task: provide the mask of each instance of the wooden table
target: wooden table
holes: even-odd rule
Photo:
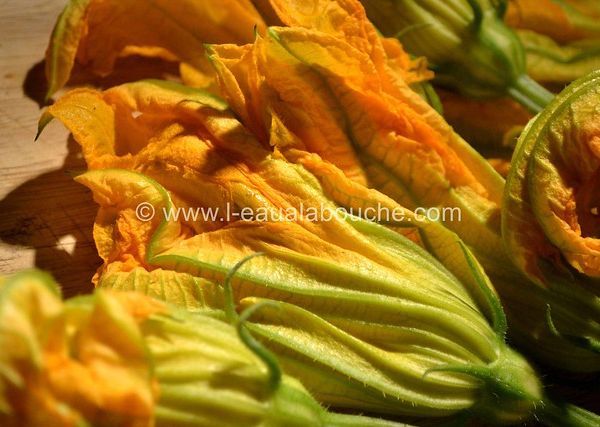
[[[91,235],[93,220],[97,209],[88,190],[72,180],[68,172],[86,169],[77,144],[68,138],[68,133],[60,123],[51,123],[38,142],[34,142],[37,121],[41,111],[45,89],[43,57],[54,22],[66,2],[62,0],[0,0],[0,253],[0,274],[10,273],[26,268],[37,267],[51,272],[62,285],[66,295],[88,291],[92,288],[90,280],[94,272],[100,264]]]

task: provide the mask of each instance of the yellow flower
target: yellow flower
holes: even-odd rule
[[[236,43],[253,41],[254,27],[263,28],[264,22],[249,0],[211,0],[207,1],[179,0],[140,1],[134,0],[70,0],[55,25],[46,54],[46,72],[48,83],[47,97],[51,96],[66,83],[76,62],[88,68],[97,75],[104,76],[111,73],[118,58],[123,56],[138,55],[162,58],[168,61],[176,61],[182,64],[182,75],[189,81],[205,87],[211,84],[211,70],[204,56],[203,43]]]
[[[5,281],[0,287],[0,344],[3,349],[0,356],[0,422],[6,426],[47,426],[78,426],[83,424],[125,426],[151,426],[158,390],[142,337],[134,320],[125,316],[123,308],[114,300],[99,295],[96,306],[88,307],[82,302],[65,307],[61,301],[57,287],[48,276],[38,272],[23,272]],[[163,304],[157,303],[149,311],[160,312]]]
[[[61,301],[56,284],[46,274],[32,271],[17,274],[0,284],[0,340],[3,350],[0,354],[0,421],[5,427],[80,426],[174,427],[195,426],[217,427],[244,426],[276,426],[320,427],[328,425],[341,425],[361,427],[402,427],[398,423],[372,418],[328,412],[313,399],[298,381],[281,373],[276,361],[264,352],[254,354],[242,323],[238,324],[239,334],[232,326],[204,313],[189,314],[136,292],[98,291],[93,295]],[[143,277],[155,274],[138,272]]]
[[[181,293],[170,291],[161,297],[201,311],[200,303],[186,304],[184,297],[203,298],[212,310],[228,307],[205,281],[220,282],[237,263],[258,251],[265,254],[246,263],[232,282],[235,302],[240,308],[267,301],[279,309],[262,308],[249,328],[280,357],[283,367],[303,381],[319,400],[331,405],[402,415],[443,416],[483,404],[486,415],[499,421],[525,420],[541,400],[539,381],[527,363],[503,343],[506,324],[500,304],[483,271],[464,244],[440,224],[423,221],[387,197],[346,178],[342,171],[319,157],[290,146],[286,155],[299,157],[296,165],[257,142],[218,100],[180,85],[149,81],[122,85],[103,92],[81,89],[70,92],[50,108],[48,113],[64,122],[81,145],[91,170],[75,179],[91,189],[100,208],[94,234],[105,264],[99,273],[98,282],[104,288],[116,277],[127,286],[142,289],[142,282],[134,277],[148,270],[157,280],[143,279],[153,287],[148,293],[184,285]],[[340,212],[339,205],[350,208],[382,206],[405,216],[392,224],[407,228],[409,236],[422,246],[379,224]],[[167,214],[178,208],[211,209],[225,213],[228,205],[233,213],[250,212],[249,217],[225,216],[210,220],[177,218]],[[500,404],[488,405],[481,400],[505,387],[512,390]],[[285,140],[293,142],[282,123],[275,121],[271,130]],[[156,211],[152,218],[140,218],[138,208],[144,202]],[[189,275],[205,280],[197,283],[207,290],[191,293],[194,282]],[[390,341],[404,344],[390,347]],[[176,274],[155,273],[168,270]]]
[[[541,287],[523,275],[505,250],[500,227],[504,181],[487,162],[457,135],[444,119],[410,90],[409,86],[373,57],[376,47],[347,41],[322,31],[296,27],[271,27],[264,37],[258,37],[254,44],[242,47],[214,44],[209,50],[222,90],[231,106],[247,127],[267,145],[273,145],[291,162],[303,164],[322,181],[322,168],[312,167],[304,160],[314,154],[342,170],[346,178],[378,190],[408,209],[439,207],[460,209],[463,219],[444,223],[470,247],[491,278],[505,306],[513,333],[523,342],[536,343],[538,355],[560,367],[582,371],[596,371],[600,366],[600,360],[595,352],[580,347],[577,341],[556,336],[547,320],[547,305],[555,305],[554,321],[560,323],[576,312],[576,324],[586,324],[599,316],[595,301],[591,311],[577,311],[577,301],[563,298],[553,286]],[[577,362],[568,363],[569,353],[579,354]],[[596,294],[587,293],[584,300],[597,301]]]

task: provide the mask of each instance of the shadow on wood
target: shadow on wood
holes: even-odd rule
[[[101,263],[96,251],[92,236],[92,227],[97,208],[88,189],[72,180],[71,172],[85,170],[85,162],[81,157],[79,147],[75,141],[70,138],[68,142],[68,154],[60,169],[42,174],[18,186],[0,201],[0,240],[9,245],[32,248],[35,250],[35,266],[51,273],[62,286],[66,296],[92,291],[91,278]]]
[[[85,86],[90,86],[100,89],[105,89],[125,83],[145,79],[157,79],[178,80],[179,72],[179,65],[175,62],[169,62],[159,59],[134,56],[117,59],[113,72],[106,76],[99,76],[92,73],[83,66],[75,64],[70,78],[66,88],[71,88]],[[45,98],[47,90],[47,85],[45,73],[45,61],[43,60],[34,65],[28,72],[23,82],[22,88],[25,96],[37,103],[40,108],[50,104],[51,100],[47,102]]]

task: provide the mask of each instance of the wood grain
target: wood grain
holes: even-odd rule
[[[46,88],[42,61],[49,36],[56,18],[66,2],[62,0],[2,0],[0,4],[0,263],[0,275],[31,267],[37,267],[51,272],[64,287],[65,294],[70,295],[91,290],[91,277],[100,264],[91,235],[93,220],[97,209],[88,190],[73,181],[69,172],[86,169],[75,142],[68,140],[68,132],[58,123],[51,123],[38,143],[34,141],[41,103]]]

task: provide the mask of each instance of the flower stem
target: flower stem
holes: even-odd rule
[[[600,416],[586,410],[570,404],[555,403],[545,399],[544,406],[537,414],[537,416],[543,424],[553,427],[594,427],[600,425]]]
[[[508,92],[511,97],[534,113],[536,114],[543,110],[553,99],[554,95],[536,82],[527,75],[524,74],[517,79],[513,86],[509,88]]]

